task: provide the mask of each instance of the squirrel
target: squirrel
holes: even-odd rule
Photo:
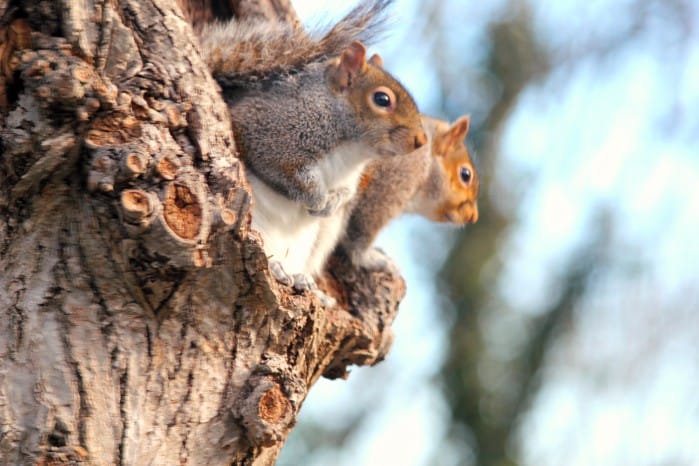
[[[367,60],[365,47],[360,40],[369,40],[377,33],[383,12],[390,0],[364,0],[322,38],[315,40],[300,28],[274,21],[240,22],[204,26],[201,33],[202,52],[214,76],[220,85],[231,115],[234,136],[250,183],[253,198],[252,227],[261,234],[272,274],[278,281],[300,290],[311,290],[322,296],[313,279],[315,268],[309,268],[309,259],[318,237],[322,220],[333,215],[352,199],[366,163],[377,158],[388,158],[409,153],[428,143],[417,106],[408,91],[382,67],[381,59],[376,55]]]
[[[387,267],[389,263],[385,255],[370,247],[380,230],[403,212],[418,214],[432,221],[459,224],[475,223],[478,219],[479,178],[464,142],[470,126],[470,116],[459,117],[452,125],[445,121],[423,116],[422,121],[430,140],[427,147],[406,156],[377,160],[368,165],[362,176],[357,194],[344,228],[344,235],[337,245],[336,252],[339,256],[347,259],[354,265],[373,270]]]

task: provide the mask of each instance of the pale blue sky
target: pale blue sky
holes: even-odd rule
[[[609,207],[620,228],[615,233],[612,251],[618,263],[641,267],[637,275],[612,271],[597,287],[576,315],[572,329],[549,356],[543,386],[522,426],[518,450],[525,465],[654,465],[672,458],[672,465],[699,465],[699,117],[699,5],[690,1],[689,32],[681,35],[659,23],[658,35],[625,41],[610,55],[580,53],[612,40],[628,25],[631,0],[573,0],[532,2],[539,38],[561,61],[548,79],[526,90],[505,125],[494,181],[521,201],[513,212],[505,196],[500,208],[519,219],[516,228],[501,238],[504,273],[494,287],[494,300],[505,304],[506,312],[494,306],[493,316],[482,323],[494,351],[492,371],[513,351],[517,351],[517,329],[551,297],[570,252],[588,237],[601,206]],[[399,263],[408,283],[408,294],[394,326],[396,341],[387,361],[375,368],[356,370],[348,381],[321,381],[312,390],[299,418],[325,422],[381,386],[385,402],[367,419],[345,454],[320,453],[313,464],[380,465],[425,465],[443,438],[442,420],[450,414],[439,392],[428,382],[444,353],[448,322],[439,321],[433,276],[442,258],[415,261],[414,236],[442,245],[451,231],[416,219],[405,219],[391,226],[378,241]],[[423,109],[435,108],[436,100],[452,91],[437,88],[427,60],[432,52],[413,31],[421,21],[414,15],[419,2],[397,0],[391,36],[378,46],[389,69],[403,80]],[[446,34],[466,59],[477,63],[484,22],[501,14],[505,2],[449,1],[453,29]],[[293,1],[302,18],[331,10],[331,19],[349,8],[349,2]],[[484,117],[478,96],[471,96],[472,107],[462,109],[476,119]],[[441,464],[458,464],[452,460],[446,451]],[[564,61],[571,52],[577,59]]]

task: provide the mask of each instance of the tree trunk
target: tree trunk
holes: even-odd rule
[[[390,326],[405,289],[402,279],[395,274],[348,270],[338,260],[332,264],[336,278],[325,282],[342,305],[332,309],[322,309],[315,297],[278,285],[269,273],[259,237],[250,227],[250,198],[242,167],[238,161],[226,106],[201,58],[191,29],[174,0],[0,0],[0,265],[0,464],[190,465],[269,464],[275,461],[311,385],[321,376],[344,377],[349,364],[374,364],[385,356],[392,339]],[[273,9],[289,2],[268,0]],[[290,8],[280,18],[296,18]]]

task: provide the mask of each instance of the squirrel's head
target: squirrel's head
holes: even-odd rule
[[[477,200],[479,192],[479,179],[464,141],[470,127],[470,117],[466,115],[459,118],[451,125],[445,122],[425,118],[425,125],[431,128],[431,151],[433,163],[442,172],[443,184],[439,189],[440,193],[429,195],[435,203],[428,215],[432,220],[460,224],[475,223],[478,219],[478,209]]]
[[[373,147],[381,155],[395,155],[406,154],[419,148],[427,143],[427,137],[423,128],[419,112],[413,99],[401,84],[382,68],[383,63],[379,55],[373,55],[367,62],[365,46],[356,40],[336,59],[330,62],[327,71],[330,88],[335,92],[346,97],[358,118],[364,137],[368,137]]]

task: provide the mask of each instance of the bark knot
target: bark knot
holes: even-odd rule
[[[177,171],[179,167],[179,161],[175,158],[164,156],[157,163],[155,168],[158,175],[165,180],[171,180],[175,179]]]
[[[125,219],[131,223],[139,223],[144,219],[150,216],[153,212],[154,208],[152,196],[147,192],[135,189],[122,191],[121,202]]]
[[[184,239],[192,240],[198,236],[202,221],[202,207],[197,197],[187,186],[178,183],[174,183],[169,185],[166,189],[163,214],[165,221],[175,234]]]
[[[275,424],[288,414],[291,409],[291,406],[289,401],[282,391],[279,385],[275,383],[272,387],[263,394],[259,401],[258,408],[258,413],[261,419],[268,423]]]

